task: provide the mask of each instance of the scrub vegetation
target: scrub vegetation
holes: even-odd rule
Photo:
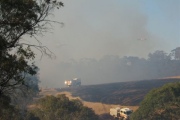
[[[171,83],[167,84],[162,87],[155,89],[154,89],[147,94],[144,99],[141,103],[139,108],[131,117],[132,120],[176,120],[180,118],[180,84],[179,82],[177,83]]]
[[[36,107],[32,110],[30,111],[32,116],[33,114],[35,118],[41,120],[51,120],[49,119],[58,120],[97,120],[99,119],[97,115],[96,115],[92,109],[84,106],[83,105],[81,101],[77,99],[71,100],[63,94],[61,95],[56,96],[58,97],[52,96],[47,96],[38,100],[36,103]]]

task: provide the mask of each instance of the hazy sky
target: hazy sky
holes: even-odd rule
[[[54,15],[50,19],[65,23],[63,27],[61,25],[55,24],[53,25],[54,29],[49,33],[44,34],[44,37],[39,38],[45,46],[46,45],[56,55],[56,59],[50,59],[44,56],[42,60],[37,59],[37,64],[40,68],[40,78],[42,86],[55,87],[62,86],[64,79],[70,79],[72,76],[77,77],[81,77],[74,74],[69,73],[69,76],[64,76],[63,71],[59,71],[58,65],[62,62],[69,61],[73,59],[77,61],[83,58],[92,58],[99,59],[106,55],[117,55],[121,57],[126,56],[132,56],[147,57],[148,53],[157,50],[163,50],[168,52],[175,48],[180,46],[180,0],[64,0],[64,7],[58,10],[54,10]]]

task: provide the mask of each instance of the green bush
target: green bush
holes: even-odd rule
[[[145,97],[143,101],[142,101],[138,110],[132,114],[131,119],[134,120],[176,120],[180,118],[180,84],[179,82],[177,83],[171,83],[167,84],[160,88],[155,89],[149,92]]]
[[[32,114],[34,114],[34,117],[38,118],[41,120],[97,120],[99,119],[97,115],[95,114],[93,110],[87,107],[83,106],[82,102],[79,100],[78,99],[74,100],[69,100],[69,98],[64,95],[58,95],[57,97],[53,96],[47,96],[38,100],[36,104],[36,108],[31,111]]]
[[[11,100],[10,97],[3,95],[1,95],[0,100],[0,120],[21,120],[22,119],[20,113],[20,111],[14,107],[14,106],[10,104]]]

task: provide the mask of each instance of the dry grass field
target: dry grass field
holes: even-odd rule
[[[114,83],[95,85],[83,85],[79,87],[60,88],[56,88],[42,89],[38,96],[35,100],[40,98],[44,96],[51,95],[57,96],[59,94],[64,94],[70,99],[77,99],[81,100],[84,105],[88,107],[93,109],[97,115],[98,114],[100,116],[101,120],[114,120],[109,114],[109,112],[110,108],[117,107],[127,107],[135,111],[138,109],[140,103],[143,99],[146,94],[151,90],[162,86],[165,84],[173,82],[180,82],[180,79],[177,78],[177,75],[174,79],[174,77],[164,79],[148,80],[139,81],[125,82]],[[29,107],[30,109],[37,106],[31,105]]]
[[[180,79],[180,76],[169,76],[171,77],[166,77],[162,79],[170,79],[171,78],[176,79]]]
[[[84,105],[88,107],[93,109],[94,110],[96,114],[100,115],[104,114],[108,114],[109,113],[109,109],[113,107],[120,107],[118,106],[123,107],[128,107],[132,109],[133,111],[137,110],[138,106],[122,106],[118,104],[106,104],[98,102],[88,102],[83,100],[79,97],[73,97],[71,93],[69,92],[65,92],[67,91],[60,92],[55,89],[51,88],[53,89],[42,89],[40,93],[38,94],[42,97],[48,95],[52,95],[56,96],[60,94],[64,94],[70,99],[77,99],[81,100]]]

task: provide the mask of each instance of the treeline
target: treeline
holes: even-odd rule
[[[59,73],[57,73],[65,78],[61,78],[65,80],[69,76],[75,75],[80,76],[83,80],[83,84],[88,84],[107,83],[123,81],[130,81],[137,80],[152,79],[163,78],[171,76],[176,76],[180,75],[180,47],[177,47],[177,48],[173,50],[169,53],[163,52],[165,51],[158,50],[152,53],[149,53],[148,57],[146,59],[133,56],[126,56],[122,58],[118,56],[110,55],[105,56],[99,60],[87,58],[86,59],[82,59],[78,62],[73,60],[70,62],[64,62],[59,64],[58,69]]]

